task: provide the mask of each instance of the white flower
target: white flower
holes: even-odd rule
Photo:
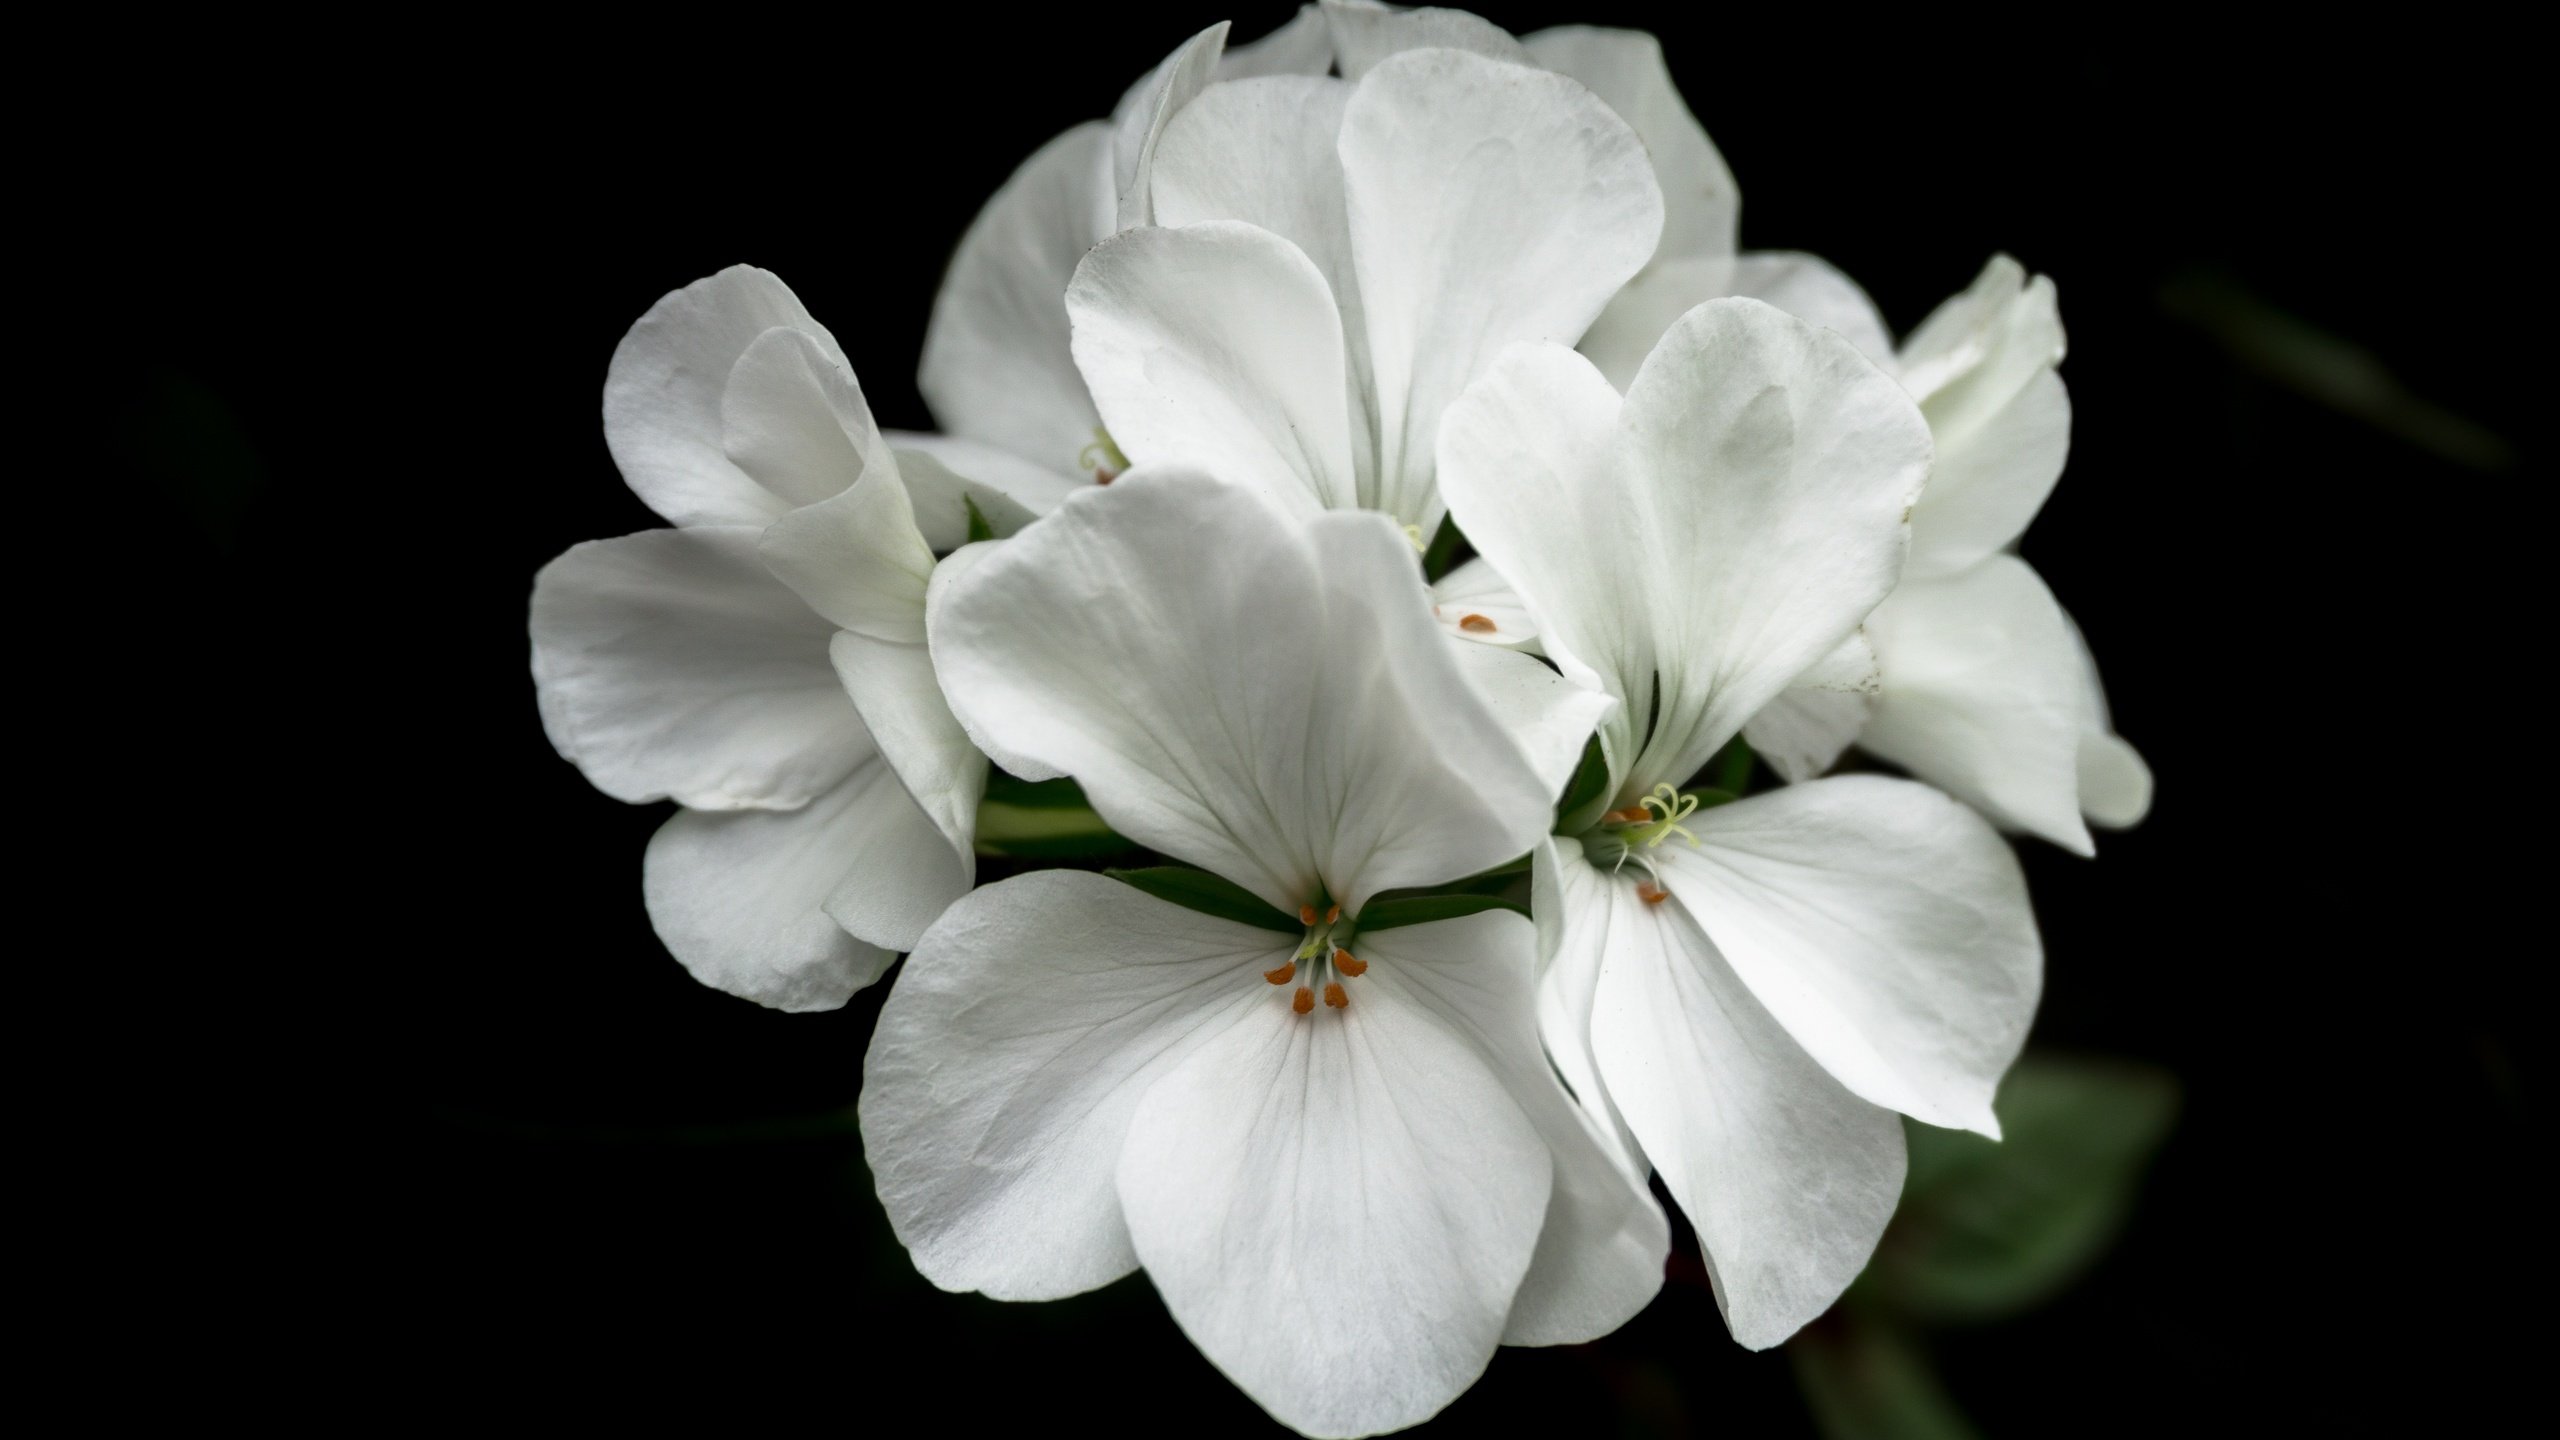
[[[1561,77],[1447,48],[1394,54],[1350,79],[1279,75],[1211,85],[1170,119],[1154,151],[1151,196],[1156,225],[1127,230],[1094,248],[1066,290],[1075,359],[1110,435],[1139,463],[1188,462],[1301,510],[1384,510],[1422,545],[1441,521],[1433,445],[1441,412],[1506,342],[1574,339],[1652,252],[1662,224],[1662,200],[1640,139],[1583,86]]]
[[[1553,1077],[1534,1031],[1534,927],[1504,912],[1366,932],[1355,928],[1380,891],[1451,881],[1520,855],[1546,831],[1551,792],[1457,673],[1456,652],[1429,623],[1409,545],[1377,515],[1327,515],[1299,525],[1240,487],[1142,468],[1107,489],[1087,489],[1014,541],[974,549],[935,584],[929,628],[948,694],[985,749],[1011,768],[1067,772],[1122,834],[1221,875],[1268,906],[1278,930],[1192,912],[1098,875],[1045,871],[983,888],[952,907],[917,946],[884,1008],[865,1069],[861,1111],[869,1160],[895,1230],[936,1284],[1013,1299],[1058,1298],[1144,1268],[1185,1331],[1212,1361],[1274,1416],[1310,1435],[1360,1435],[1420,1422],[1472,1383],[1498,1343],[1561,1344],[1604,1335],[1643,1306],[1660,1283],[1667,1225]]]
[[[1147,176],[1166,120],[1215,78],[1323,73],[1332,57],[1322,19],[1310,5],[1289,23],[1255,43],[1227,49],[1225,21],[1201,31],[1128,89],[1110,119],[1076,125],[1033,153],[988,201],[963,237],[935,300],[919,370],[919,387],[946,435],[921,441],[960,471],[994,480],[1000,467],[1018,467],[1061,488],[1116,471],[1100,432],[1101,423],[1072,359],[1063,296],[1077,263],[1092,246],[1127,225],[1147,223]]]
[[[1966,291],[1943,304],[1894,352],[1872,307],[1856,291],[1763,291],[1762,298],[1847,336],[1899,378],[1929,421],[1937,453],[1930,480],[1912,514],[1910,559],[1901,586],[1866,624],[1875,667],[1872,682],[1792,690],[1751,722],[1745,736],[1791,780],[1821,773],[1853,742],[1974,805],[2002,825],[2036,834],[2085,856],[2094,849],[2084,818],[2115,827],[2138,823],[2149,807],[2152,779],[2138,752],[2112,732],[2095,664],[2077,628],[2033,569],[2011,552],[2061,475],[2069,444],[2070,404],[2057,368],[2066,349],[2052,282],[1999,255]],[[1698,302],[1722,293],[1713,277],[1691,275],[1687,288],[1659,286],[1649,303]]]
[[[1586,358],[1557,346],[1515,346],[1446,415],[1440,477],[1461,527],[1528,604],[1548,652],[1569,676],[1619,701],[1599,730],[1608,783],[1539,855],[1536,908],[1549,960],[1540,987],[1541,1031],[1566,1080],[1660,1175],[1697,1227],[1731,1332],[1753,1349],[1778,1343],[1827,1306],[1863,1266],[1896,1202],[1905,1158],[1898,1112],[1995,1134],[1990,1095],[2022,1041],[2040,984],[2041,954],[2014,855],[1981,817],[1924,785],[1872,776],[1819,780],[1723,805],[1679,791],[1750,717],[1849,640],[1901,570],[1905,519],[1930,465],[1927,422],[1897,384],[1839,337],[1753,300],[1719,300],[1673,324],[1622,397]]]
[[[677,527],[573,546],[537,576],[530,612],[533,669],[545,728],[557,749],[608,794],[633,803],[673,797],[683,807],[655,834],[644,860],[644,893],[654,926],[673,954],[706,984],[782,1009],[829,1009],[878,976],[972,880],[972,817],[986,769],[944,707],[922,644],[925,588],[936,550],[960,546],[968,535],[964,494],[1002,531],[1028,521],[1029,509],[994,487],[960,479],[928,455],[891,452],[836,342],[774,275],[741,265],[668,295],[635,325],[615,353],[604,394],[607,442],[633,492]]]

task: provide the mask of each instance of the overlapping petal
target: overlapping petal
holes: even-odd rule
[[[658,829],[645,853],[643,893],[653,924],[670,951],[704,984],[778,1009],[833,1009],[885,971],[897,950],[912,944],[941,908],[967,890],[967,877],[884,763],[869,755],[844,780],[797,811],[716,813],[682,809]]]
[[[675,525],[761,525],[795,503],[761,485],[726,454],[721,405],[735,367],[766,331],[781,328],[799,333],[835,362],[842,363],[842,351],[777,276],[739,264],[664,296],[625,334],[612,359],[604,392],[603,413],[607,444],[625,480],[645,503]]]
[[[1662,224],[1662,198],[1641,140],[1586,88],[1563,77],[1454,50],[1429,48],[1392,55],[1367,72],[1345,110],[1340,142],[1349,228],[1376,394],[1378,494],[1373,504],[1429,535],[1444,511],[1435,486],[1434,442],[1443,412],[1506,344],[1525,341],[1573,342],[1652,253]]]
[[[1601,874],[1566,843],[1558,865],[1563,926],[1605,928],[1590,1005],[1590,1045],[1609,1097],[1697,1231],[1728,1328],[1739,1343],[1755,1350],[1777,1345],[1829,1306],[1865,1265],[1896,1205],[1906,1164],[1901,1123],[1893,1113],[1859,1098],[1810,1057],[1750,991],[1682,903],[1647,903],[1631,880]]]
[[[1698,845],[1667,844],[1650,852],[1666,888],[1689,912],[1765,1009],[1836,1079],[1863,1098],[1933,1124],[1999,1134],[1992,1093],[2022,1044],[2041,989],[2042,952],[2016,856],[1993,829],[1965,806],[1922,784],[1876,776],[1846,776],[1796,785],[1702,812],[1690,820]]]
[[[1846,639],[1892,587],[1900,567],[1904,518],[1928,469],[1928,431],[1907,395],[1841,337],[1753,300],[1726,299],[1698,307],[1670,329],[1619,406],[1616,392],[1587,360],[1556,347],[1515,348],[1454,407],[1442,433],[1443,481],[1460,523],[1480,552],[1516,586],[1537,620],[1542,644],[1567,672],[1621,701],[1601,733],[1620,796],[1687,779],[1769,701]]]
[[[1287,912],[1315,897],[1316,886],[1353,911],[1379,890],[1449,881],[1524,853],[1544,830],[1550,797],[1526,756],[1467,684],[1429,612],[1411,548],[1389,523],[1371,514],[1326,514],[1298,526],[1252,492],[1195,474],[1138,472],[1074,498],[1025,534],[992,548],[937,597],[928,620],[933,651],[954,710],[1000,764],[1014,753],[1076,777],[1113,828],[1168,855],[1218,871]]]
[[[754,527],[708,526],[684,530],[658,530],[573,546],[536,575],[531,607],[532,666],[545,729],[555,747],[605,793],[632,803],[667,798],[701,809],[793,809],[841,781],[870,747],[825,655],[832,626],[760,564]]]
[[[2028,831],[2082,855],[2094,852],[2081,812],[2079,772],[2082,737],[2091,731],[2084,667],[2067,618],[2033,569],[2014,556],[1996,555],[1951,578],[1907,581],[1868,621],[1882,666],[1883,683],[1861,745],[1973,805],[2003,825]]]

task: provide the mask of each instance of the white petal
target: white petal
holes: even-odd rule
[[[1920,578],[1953,574],[2011,546],[2041,509],[2061,475],[2068,455],[2071,409],[2066,387],[2057,373],[2047,368],[2032,375],[2007,403],[1958,440],[1941,435],[1930,481],[1912,517],[1911,574]]]
[[[1864,729],[1873,706],[1873,696],[1860,692],[1791,686],[1754,715],[1741,732],[1748,745],[1786,781],[1796,783],[1822,775],[1832,768]]]
[[[1447,488],[1459,521],[1479,551],[1516,586],[1537,622],[1542,645],[1568,675],[1621,701],[1601,732],[1621,802],[1658,784],[1684,782],[1765,705],[1844,640],[1892,586],[1901,561],[1902,519],[1927,471],[1927,432],[1902,390],[1838,336],[1749,299],[1701,305],[1672,327],[1638,376],[1623,406],[1590,362],[1553,347],[1513,349],[1451,411],[1441,437]]]
[[[2029,277],[2016,260],[1997,255],[1968,290],[1944,303],[1904,342],[1899,359],[1903,383],[1921,403],[1933,431],[1938,459],[1931,483],[1913,517],[1913,573],[1946,575],[2006,546],[2022,532],[2056,483],[2066,457],[2070,415],[2067,395],[2055,371],[2066,349],[2053,282],[2046,276]]]
[[[2072,641],[2081,663],[2084,729],[2078,760],[2080,803],[2085,817],[2093,823],[2111,828],[2128,828],[2141,822],[2151,806],[2154,779],[2148,766],[2136,749],[2114,733],[2106,692],[2093,653],[2082,630],[2065,611]]]
[[[1610,1098],[1592,1048],[1592,1008],[1600,972],[1608,947],[1607,906],[1595,904],[1600,877],[1585,859],[1579,841],[1549,837],[1534,854],[1532,912],[1539,933],[1540,967],[1535,1009],[1541,1038],[1552,1063],[1620,1168],[1635,1183],[1642,1185],[1651,1168],[1630,1128]],[[1575,917],[1590,922],[1568,924]]]
[[[1328,0],[1321,7],[1331,28],[1333,45],[1342,76],[1356,81],[1392,55],[1421,48],[1450,48],[1523,66],[1536,65],[1525,48],[1505,30],[1470,13],[1458,10],[1432,7],[1393,9],[1382,6],[1343,4]]]
[[[1272,991],[1256,974],[1288,956],[1289,937],[1184,910],[1099,875],[1051,869],[990,885],[957,902],[919,943],[883,1008],[864,1065],[860,1110],[867,1157],[890,1222],[921,1272],[941,1287],[1025,1300],[1054,1298],[1099,1287],[1137,1268],[1114,1182],[1132,1113],[1151,1083],[1224,1027],[1241,1019],[1268,1025]]]
[[[1276,234],[1299,248],[1323,277],[1340,314],[1350,432],[1351,461],[1362,478],[1374,476],[1372,390],[1365,324],[1351,252],[1337,133],[1352,87],[1342,79],[1290,76],[1215,85],[1171,121],[1158,149],[1153,185],[1157,222],[1182,227],[1217,220],[1242,221]],[[1327,417],[1327,434],[1341,423]],[[1375,498],[1372,488],[1356,504]]]
[[[1111,153],[1117,207],[1115,229],[1154,224],[1149,182],[1156,149],[1164,129],[1173,116],[1213,82],[1230,24],[1222,20],[1193,36],[1123,95],[1112,116]]]
[[[1631,758],[1646,713],[1640,705],[1630,716],[1616,677],[1652,674],[1643,595],[1626,573],[1642,554],[1644,516],[1635,508],[1631,478],[1611,471],[1609,458],[1623,401],[1587,360],[1557,345],[1513,347],[1449,410],[1440,433],[1442,481],[1452,512],[1487,567],[1512,586],[1545,650],[1570,680],[1620,699],[1601,734],[1616,764]]]
[[[1880,667],[1871,643],[1861,630],[1849,638],[1760,711],[1744,728],[1743,736],[1754,751],[1791,784],[1813,778],[1829,770],[1864,728],[1880,685]]]
[[[1278,989],[1152,1084],[1130,1118],[1117,1183],[1130,1238],[1169,1311],[1207,1358],[1277,1419],[1310,1436],[1359,1436],[1414,1424],[1434,1414],[1471,1384],[1491,1358],[1540,1235],[1555,1167],[1546,1143],[1475,1045],[1381,960],[1345,1008],[1296,1017]]]
[[[1860,1097],[1933,1124],[2000,1134],[1990,1103],[1999,1080],[2023,1043],[2041,987],[2042,954],[2020,868],[2007,842],[1965,806],[1921,784],[1878,776],[1846,776],[1801,784],[1702,812],[1689,820],[1698,848],[1672,842],[1648,853],[1661,868],[1664,886],[1695,916],[1735,972],[1805,1050]]]
[[[1036,464],[1010,451],[962,437],[903,431],[883,431],[884,437],[896,454],[924,453],[969,484],[973,496],[983,487],[1006,497],[1033,516],[1049,513],[1068,494],[1092,481],[1089,475]],[[1079,377],[1077,394],[1083,394]]]
[[[606,381],[603,408],[607,445],[627,483],[646,504],[676,525],[762,524],[789,506],[747,475],[725,454],[720,403],[735,364],[757,338],[776,326],[801,331],[841,362],[841,350],[777,276],[740,264],[664,296],[634,325],[616,348]]]
[[[1215,223],[1127,231],[1095,248],[1077,271],[1066,301],[1075,324],[1075,354],[1115,440],[1137,464],[1194,463],[1225,480],[1255,487],[1278,502],[1310,510],[1359,504],[1346,422],[1344,364],[1339,317],[1322,277],[1304,254],[1286,240],[1246,223]]]
[[[1536,628],[1525,604],[1506,580],[1480,556],[1456,567],[1430,587],[1435,616],[1452,635],[1479,644],[1526,650],[1536,647]]]
[[[1520,745],[1551,797],[1560,794],[1569,783],[1596,728],[1615,704],[1607,695],[1575,685],[1532,656],[1465,639],[1452,642],[1452,654],[1476,692]]]
[[[2112,733],[2083,732],[2078,760],[2079,797],[2085,817],[2092,823],[2116,829],[2129,828],[2140,823],[2150,809],[2154,781],[2148,765],[2132,745]]]
[[[574,546],[538,572],[531,604],[532,665],[545,729],[556,748],[606,794],[634,803],[669,797],[699,809],[794,808],[838,783],[870,748],[824,654],[833,627],[770,575],[757,560],[757,530],[745,526],[653,531]]]
[[[1534,63],[1582,82],[1636,131],[1648,150],[1665,200],[1665,220],[1656,259],[1690,256],[1730,256],[1734,252],[1740,198],[1730,170],[1671,80],[1658,39],[1646,32],[1576,25],[1555,27],[1526,36],[1522,42]]]
[[[1061,778],[1066,773],[1028,754],[1008,747],[999,737],[973,727],[967,714],[954,707],[953,716],[976,749],[1013,776],[1033,782]],[[975,543],[947,555],[936,568],[927,598],[927,634],[945,633],[936,617],[949,598],[954,584],[962,580],[979,563],[994,555],[1000,547],[991,543]],[[937,669],[938,682],[945,676]]]
[[[1608,1092],[1700,1237],[1720,1308],[1736,1341],[1753,1350],[1774,1347],[1828,1307],[1865,1266],[1898,1200],[1906,1159],[1898,1117],[1853,1095],[1802,1050],[1744,985],[1678,899],[1648,905],[1638,896],[1636,870],[1606,878],[1584,864],[1566,889],[1566,929],[1596,927],[1606,934],[1591,1016],[1592,1042]]]
[[[1997,555],[1951,579],[1908,582],[1870,618],[1868,630],[1882,663],[1882,685],[1862,746],[1974,806],[2002,825],[2027,830],[2084,856],[2094,849],[2080,814],[2078,770],[2081,737],[2087,730],[2082,668],[2068,621],[2033,569],[2014,556]]]
[[[850,367],[825,343],[803,330],[777,326],[756,338],[734,365],[720,402],[724,453],[746,474],[787,506],[810,505],[838,494],[871,468],[889,466],[888,451]]]
[[[1443,513],[1433,481],[1435,438],[1443,411],[1505,345],[1519,340],[1576,341],[1610,298],[1651,256],[1661,228],[1662,199],[1642,144],[1631,129],[1585,88],[1562,77],[1453,50],[1433,49],[1394,55],[1369,70],[1346,108],[1340,142],[1352,243],[1378,398],[1378,506],[1430,535]]]
[[[764,565],[832,625],[894,642],[919,643],[924,639],[925,599],[935,560],[916,524],[912,504],[894,463],[866,476],[833,499],[794,511],[773,523],[762,535],[759,550]]]
[[[1869,610],[1891,592],[1902,560],[1905,518],[1929,470],[1929,438],[1916,407],[1892,380],[1839,336],[1755,300],[1709,302],[1674,324],[1631,385],[1612,458],[1621,471],[1643,477],[1649,546],[1643,572],[1653,585],[1650,614],[1665,689],[1654,730],[1636,764],[1636,790],[1690,777],[1759,710],[1852,633]]]
[[[989,767],[950,712],[937,683],[931,659],[923,643],[901,644],[847,631],[835,635],[830,651],[836,670],[881,753],[912,796],[952,846],[965,875],[974,880],[974,822],[985,788]]]
[[[1218,63],[1217,76],[1222,81],[1282,74],[1322,76],[1333,63],[1332,37],[1320,7],[1304,3],[1288,21],[1255,41],[1227,47]]]
[[[1854,281],[1818,257],[1798,252],[1756,252],[1735,256],[1657,260],[1618,294],[1582,339],[1580,347],[1623,391],[1667,327],[1690,309],[1708,300],[1733,296],[1757,299],[1839,334],[1867,357],[1890,371],[1894,363],[1890,334],[1872,302]]]
[[[934,304],[920,364],[919,386],[938,423],[953,436],[996,447],[1063,475],[1079,475],[1078,455],[1093,443],[1099,422],[1071,354],[1064,291],[1085,251],[1116,228],[1109,127],[1097,121],[1068,130],[1030,157],[989,200],[960,243]]]
[[[933,451],[897,451],[896,467],[910,501],[914,528],[931,551],[949,551],[970,542],[969,506],[974,505],[995,539],[1013,535],[1037,518],[1037,513],[996,488],[952,472]],[[1048,488],[1049,508],[1080,483],[1061,476],[1061,483]]]
[[[1199,475],[1138,470],[1107,487],[1081,493],[1022,535],[992,547],[935,596],[928,623],[945,694],[983,750],[1018,774],[1017,753],[1077,777],[1100,813],[1129,838],[1232,879],[1287,912],[1312,899],[1318,884],[1354,914],[1375,891],[1454,880],[1526,852],[1546,829],[1551,798],[1525,756],[1467,683],[1429,613],[1410,544],[1382,516],[1333,512],[1296,526],[1255,494]]]
[[[1497,1074],[1553,1152],[1554,1182],[1537,1251],[1512,1303],[1503,1343],[1527,1345],[1580,1343],[1609,1333],[1639,1312],[1660,1288],[1669,1242],[1667,1219],[1644,1186],[1642,1175],[1624,1168],[1600,1133],[1560,1085],[1541,1048],[1532,1008],[1535,928],[1523,917],[1495,912],[1401,928],[1359,938],[1359,954],[1372,965],[1371,975],[1404,984],[1466,1036]]]
[[[915,912],[949,903],[967,888],[948,852],[884,765],[873,758],[837,786],[797,811],[718,813],[681,809],[654,834],[644,860],[644,896],[653,925],[669,949],[703,984],[787,1011],[835,1008],[886,970],[896,949],[922,931]],[[863,935],[848,934],[839,910],[863,921]]]

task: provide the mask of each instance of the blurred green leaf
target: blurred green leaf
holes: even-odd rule
[[[1506,909],[1526,916],[1528,907],[1502,895],[1474,894],[1434,894],[1375,899],[1356,918],[1356,928],[1361,934],[1471,915],[1494,909]]]
[[[1197,912],[1294,935],[1302,929],[1294,916],[1286,915],[1246,889],[1209,872],[1178,866],[1105,870],[1106,875],[1164,900]]]
[[[1446,575],[1451,568],[1455,552],[1462,538],[1453,516],[1445,515],[1422,557],[1426,580],[1435,583]]]
[[[2021,1061],[2004,1083],[1995,1104],[2006,1138],[2002,1141],[1909,1123],[1910,1165],[1902,1205],[1858,1289],[1901,1314],[1927,1321],[1988,1319],[2030,1308],[2062,1289],[2109,1245],[2132,1206],[2141,1173],[2171,1129],[2177,1104],[2177,1084],[2166,1072],[2132,1063],[2038,1058]]]
[[[981,801],[976,817],[975,847],[979,854],[1023,858],[1069,859],[1124,855],[1138,847],[1115,831],[1087,806],[1058,804],[1016,805],[990,798]]]
[[[1843,1306],[1798,1334],[1786,1347],[1819,1432],[1828,1440],[1972,1440],[1979,1434],[1946,1393],[1927,1356],[1910,1335],[1883,1318]]]
[[[967,520],[966,539],[969,544],[995,539],[995,532],[973,497],[962,495]]]

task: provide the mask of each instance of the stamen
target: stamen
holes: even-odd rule
[[[1637,887],[1637,894],[1640,900],[1647,905],[1658,905],[1669,899],[1669,892],[1649,882],[1640,882]]]
[[[1316,922],[1316,916],[1314,908],[1311,904],[1302,904],[1298,912],[1302,925],[1310,927],[1314,926]]]
[[[1328,927],[1339,922],[1341,911],[1341,907],[1337,904],[1329,907],[1324,921]]]
[[[1269,983],[1275,986],[1285,984],[1296,975],[1296,965],[1292,962],[1283,964],[1265,973],[1263,977]]]
[[[1347,994],[1337,981],[1326,984],[1324,991],[1325,1003],[1330,1007],[1339,1009],[1347,1007]]]
[[[1462,617],[1458,625],[1461,630],[1470,633],[1495,633],[1499,627],[1494,621],[1479,613],[1470,612]]]
[[[1312,1011],[1314,1000],[1313,992],[1307,987],[1300,986],[1293,997],[1292,1008],[1297,1015],[1306,1015]]]
[[[1331,958],[1334,965],[1342,974],[1356,978],[1364,974],[1369,967],[1368,962],[1356,958],[1351,952],[1341,949],[1335,949],[1332,954]]]
[[[1641,804],[1607,812],[1602,818],[1604,823],[1627,824],[1645,823],[1650,817],[1649,813]]]

